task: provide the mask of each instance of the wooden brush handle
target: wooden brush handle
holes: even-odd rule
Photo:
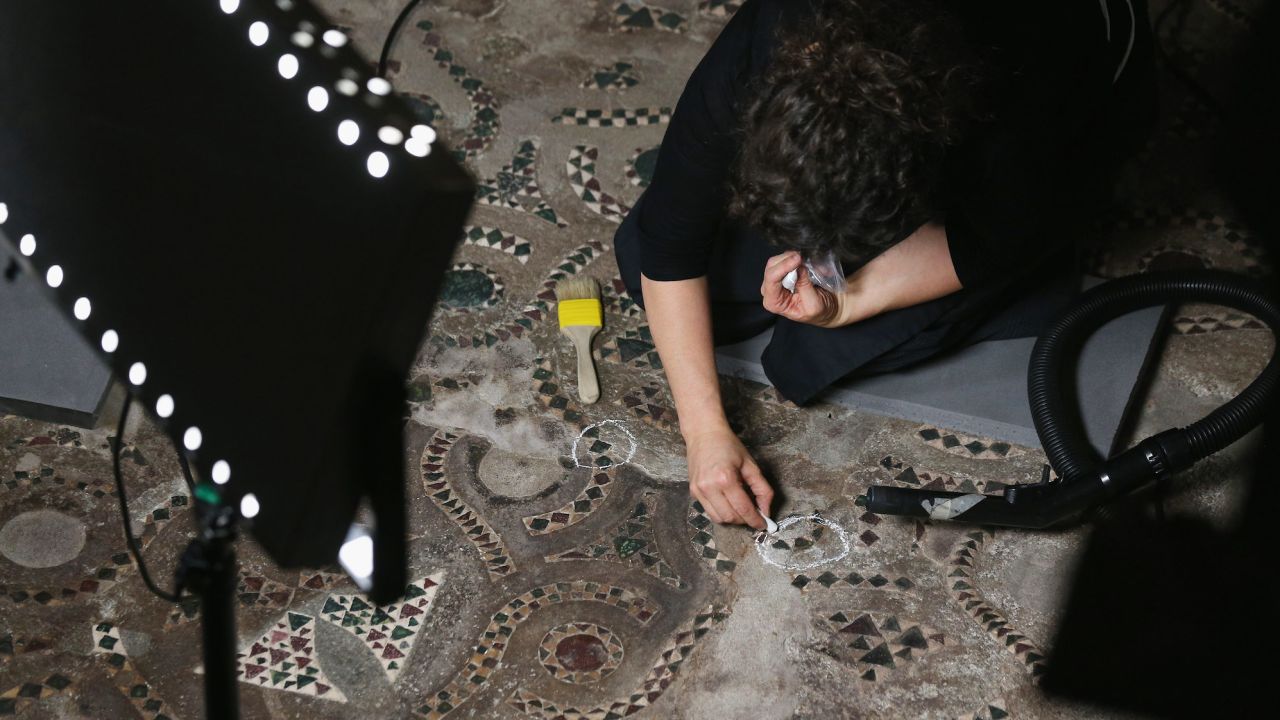
[[[591,340],[601,329],[588,325],[572,325],[566,328],[561,328],[561,332],[567,335],[573,342],[573,347],[577,348],[577,394],[586,405],[600,399],[600,380],[595,377],[595,362],[591,357]]]
[[[592,356],[591,347],[591,341],[600,328],[586,325],[564,327],[560,330],[570,338],[575,346],[577,354],[577,367],[579,394],[581,400],[585,403],[590,404],[598,401],[600,394],[598,379]]]

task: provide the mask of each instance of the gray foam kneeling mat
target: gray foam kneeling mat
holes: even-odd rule
[[[111,372],[73,325],[73,320],[61,312],[42,286],[41,280],[23,269],[9,277],[0,275],[0,413],[7,412],[47,422],[90,428],[95,426],[112,379]],[[0,235],[0,268],[10,267],[11,258],[16,258],[16,249]]]
[[[818,399],[878,415],[894,417],[1030,447],[1041,447],[1031,417],[1027,391],[1028,362],[1036,337],[982,342],[901,371],[837,383]],[[1085,342],[1077,368],[1077,384],[1081,413],[1090,442],[1101,455],[1109,455],[1135,389],[1151,355],[1165,309],[1156,306],[1122,316],[1101,327]],[[772,335],[772,329],[741,343],[717,348],[716,357],[719,373],[769,383],[759,360]]]

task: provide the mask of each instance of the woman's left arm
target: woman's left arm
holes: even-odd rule
[[[826,327],[839,327],[861,321],[887,311],[916,305],[956,292],[962,288],[951,259],[945,228],[938,223],[927,223],[903,240],[884,251],[849,277],[846,291],[836,296],[812,285],[807,273],[799,272],[794,294],[781,287],[782,280],[788,273],[801,267],[802,259],[799,253],[793,251],[774,257],[767,266],[761,291],[764,307],[769,311],[795,321]]]

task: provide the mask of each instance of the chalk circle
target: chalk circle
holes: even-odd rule
[[[777,523],[778,531],[756,544],[756,549],[764,563],[789,571],[797,571],[806,570],[838,561],[849,555],[851,548],[849,536],[846,530],[838,524],[818,515],[810,515],[789,517]],[[788,529],[803,521],[808,521],[812,524],[832,531],[836,542],[812,542],[799,550],[791,544],[796,539],[797,531],[787,533]],[[777,543],[786,544],[786,548],[774,547]]]
[[[573,441],[571,455],[576,467],[595,469],[605,469],[628,464],[634,456],[637,448],[636,440],[634,436],[621,421],[609,419],[587,426]],[[608,464],[598,465],[589,460],[585,465],[579,453],[579,447],[589,431],[611,425],[621,432],[622,438],[605,438],[603,433],[599,433],[600,437],[587,439],[594,441],[586,445],[586,453],[598,452],[590,449],[598,442],[606,443],[611,446],[610,450],[618,449],[622,444],[621,440],[625,440],[626,449],[621,460],[615,460],[612,455],[608,456],[610,460]]]

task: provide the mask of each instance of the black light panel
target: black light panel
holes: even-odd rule
[[[189,458],[200,475],[220,484],[225,502],[241,503],[259,542],[283,565],[330,563],[347,533],[361,495],[370,495],[386,527],[401,527],[403,383],[473,196],[472,182],[447,151],[352,48],[349,40],[306,3],[293,0],[160,0],[78,3],[8,0],[0,6],[0,227],[36,275]]]

